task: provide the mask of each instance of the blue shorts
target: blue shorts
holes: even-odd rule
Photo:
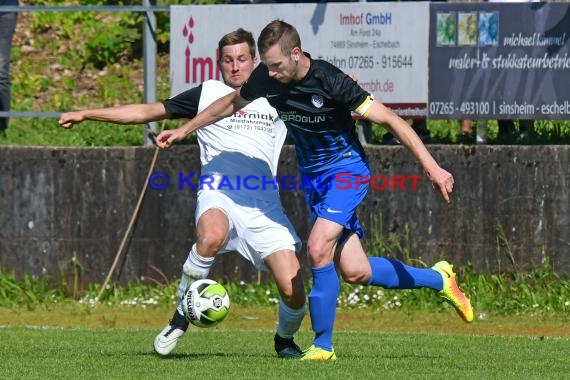
[[[357,208],[366,196],[369,185],[365,178],[370,178],[370,170],[366,162],[363,162],[332,169],[322,172],[303,175],[304,184],[303,188],[305,199],[309,207],[313,223],[318,217],[340,224],[345,229],[339,241],[341,245],[353,232],[363,239],[364,232],[356,214]]]

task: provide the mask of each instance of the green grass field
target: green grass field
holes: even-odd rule
[[[0,330],[1,372],[4,379],[149,379],[270,379],[363,379],[367,378],[400,379],[420,378],[503,379],[559,379],[568,378],[570,367],[568,356],[570,340],[559,338],[488,336],[430,333],[397,333],[373,331],[341,331],[336,334],[336,348],[339,359],[336,363],[308,363],[277,359],[271,348],[273,332],[269,330],[194,330],[187,335],[173,355],[167,359],[161,359],[152,352],[151,343],[156,331],[149,329],[109,329],[4,327]],[[311,336],[305,331],[299,339],[307,342]]]
[[[272,342],[275,325],[275,310],[271,307],[243,308],[236,305],[225,322],[212,329],[191,328],[172,355],[166,359],[156,356],[152,349],[152,342],[171,312],[165,308],[104,307],[90,308],[56,306],[37,310],[0,308],[0,372],[2,379],[243,379],[409,379],[453,378],[470,379],[565,379],[570,372],[570,333],[567,316],[488,316],[469,325],[460,321],[452,311],[407,313],[398,311],[339,311],[335,339],[338,361],[334,363],[310,363],[278,359],[273,351]],[[311,343],[310,323],[307,317],[296,340],[304,348]]]
[[[115,286],[95,307],[93,301],[100,288],[96,283],[83,291],[61,280],[28,276],[18,279],[10,272],[0,273],[0,379],[255,379],[501,379],[570,379],[570,282],[555,273],[549,261],[531,271],[486,275],[475,273],[470,266],[459,270],[462,288],[468,292],[474,305],[476,318],[472,324],[463,323],[449,304],[443,303],[431,290],[395,291],[344,285],[339,296],[334,341],[339,361],[332,363],[310,363],[277,359],[273,349],[273,337],[277,319],[276,307],[277,292],[274,283],[265,285],[227,283],[233,302],[228,317],[213,329],[191,328],[170,357],[164,360],[154,354],[152,344],[154,337],[165,325],[174,310],[177,282],[146,285],[137,282],[126,287]],[[312,343],[310,321],[307,315],[295,341],[304,349]]]

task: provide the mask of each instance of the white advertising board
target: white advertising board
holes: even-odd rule
[[[170,55],[171,95],[175,95],[208,79],[220,79],[220,74],[216,64],[218,40],[225,34],[241,27],[252,32],[256,39],[264,26],[274,19],[281,19],[295,26],[299,32],[303,50],[311,54],[313,58],[327,60],[346,72],[355,74],[360,85],[402,116],[425,116],[428,90],[428,58],[429,2],[397,3],[380,3],[267,4],[243,5],[171,6]]]

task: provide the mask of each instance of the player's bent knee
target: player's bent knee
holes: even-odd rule
[[[226,237],[221,235],[213,234],[204,234],[203,236],[199,236],[197,242],[198,250],[202,256],[211,256],[217,252],[223,247]]]
[[[312,265],[318,267],[322,265],[326,264],[332,260],[332,251],[326,245],[322,244],[314,244],[308,243],[308,248],[307,248],[309,260],[310,260]]]
[[[341,276],[344,281],[350,284],[364,284],[364,285],[368,283],[370,276],[368,273],[362,272],[355,272],[353,273],[341,273]]]

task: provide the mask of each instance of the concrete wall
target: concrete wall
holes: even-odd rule
[[[445,258],[460,266],[470,261],[479,272],[496,272],[514,269],[506,254],[511,251],[517,266],[524,269],[550,258],[559,274],[570,274],[570,146],[434,146],[429,149],[443,166],[453,172],[456,180],[452,204],[446,205],[425,178],[417,182],[417,189],[413,191],[411,179],[404,183],[405,190],[371,190],[359,212],[367,232],[367,244],[386,247],[394,236],[410,249],[410,256],[429,265],[439,258]],[[64,148],[12,147],[2,146],[0,150],[0,269],[24,273],[70,278],[80,263],[83,283],[103,281],[114,259],[135,207],[155,150],[142,147],[112,148]],[[187,174],[200,168],[197,146],[176,146],[171,151],[159,153],[155,171],[165,172],[173,181],[165,191],[148,190],[120,266],[119,279],[124,282],[137,279],[163,281],[177,276],[193,242],[194,228],[195,192],[187,188],[179,191],[174,182],[179,172]],[[403,147],[368,147],[373,175],[424,175],[412,157]],[[235,253],[220,258],[215,265],[214,276],[248,281],[265,280],[267,275],[261,276]],[[302,238],[306,239],[310,226],[301,191],[282,191],[283,205]],[[281,154],[280,175],[297,175],[294,151],[287,146]]]

